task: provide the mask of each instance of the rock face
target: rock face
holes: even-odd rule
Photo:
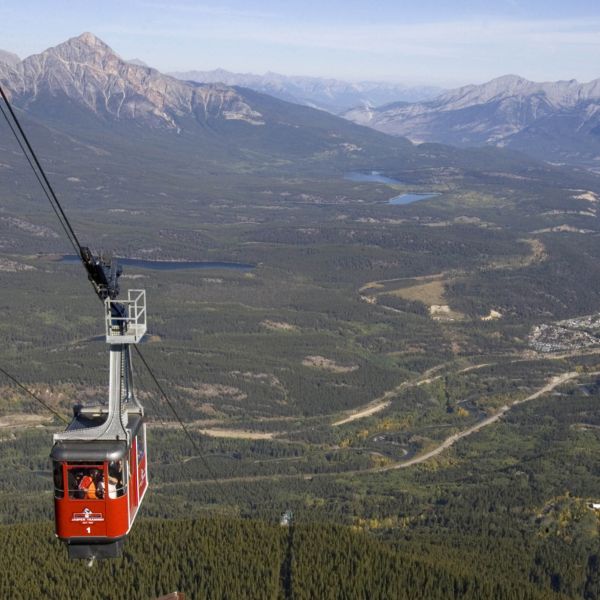
[[[135,65],[145,67],[149,67],[149,65],[142,60],[137,58],[132,58],[134,59],[130,59],[126,62],[128,62]]]
[[[101,156],[120,156],[119,163],[129,165],[128,172],[138,173],[134,156],[146,155],[147,160],[166,160],[185,165],[182,171],[188,173],[192,163],[205,174],[212,168],[241,172],[245,169],[285,168],[303,161],[310,165],[329,161],[342,171],[359,168],[363,163],[392,164],[394,156],[416,161],[411,143],[401,138],[393,138],[320,110],[283,101],[247,88],[236,88],[220,83],[198,83],[179,80],[151,68],[124,60],[94,35],[87,33],[17,63],[14,67],[0,62],[0,82],[31,127],[37,127],[36,139],[47,156],[52,154],[56,147],[69,148],[71,160],[79,161],[81,155],[91,156],[86,165]],[[12,156],[0,146],[1,163],[12,165]]]
[[[379,82],[349,82],[332,79],[312,77],[287,76],[270,72],[263,75],[234,73],[223,69],[217,69],[210,71],[192,71],[171,73],[177,78],[196,82],[215,83],[246,87],[284,100],[325,110],[337,114],[357,105],[378,105],[398,100],[415,101],[430,99],[440,92],[440,88],[427,86],[414,87],[398,84]]]
[[[0,79],[7,87],[16,106],[35,112],[36,107],[43,111],[55,100],[62,105],[67,101],[92,112],[99,117],[116,120],[131,120],[154,127],[180,128],[180,121],[191,117],[200,122],[216,119],[244,121],[253,125],[264,125],[261,114],[250,107],[235,89],[222,85],[200,85],[187,83],[165,75],[154,69],[123,60],[103,42],[91,33],[84,33],[42,53],[28,57],[14,65],[0,64]]]
[[[8,65],[13,66],[20,62],[20,58],[16,54],[0,49],[0,64],[4,63]]]
[[[357,123],[370,126],[382,132],[405,136],[416,142],[439,142],[462,146],[487,144],[512,147],[551,161],[592,163],[600,157],[600,78],[584,85],[573,80],[547,83],[536,83],[511,74],[480,85],[471,85],[449,91],[428,102],[391,104],[375,108],[359,108],[348,111],[343,116]]]

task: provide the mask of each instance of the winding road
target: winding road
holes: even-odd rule
[[[332,423],[332,426],[336,427],[361,419],[365,418],[383,410],[391,404],[391,399],[404,389],[415,387],[430,383],[442,377],[442,375],[431,376],[437,371],[445,367],[449,363],[443,363],[428,370],[419,378],[411,381],[404,382],[392,389],[387,391],[381,396],[372,401],[360,408],[353,410],[345,417]],[[479,369],[491,365],[491,363],[482,363],[467,367],[456,372],[463,373],[470,371]]]
[[[564,373],[555,377],[547,384],[529,396],[521,400],[515,401],[509,405],[505,405],[496,413],[486,418],[465,430],[454,434],[445,439],[440,445],[429,451],[406,461],[396,463],[373,469],[374,471],[381,472],[397,469],[407,468],[416,464],[422,463],[440,454],[460,440],[499,420],[505,414],[514,407],[520,404],[536,399],[544,394],[549,392],[565,382],[575,378],[579,375],[576,371]]]
[[[407,468],[423,463],[437,456],[460,440],[496,422],[513,408],[519,405],[536,399],[552,391],[559,386],[580,376],[576,371],[569,371],[553,377],[550,381],[536,391],[525,398],[504,406],[496,413],[486,418],[474,425],[464,430],[449,436],[433,449],[405,461],[398,462],[381,467],[373,467],[364,469],[339,472],[281,474],[246,476],[240,476],[218,479],[219,483],[298,479],[311,479],[330,476],[337,477],[345,475],[358,475],[368,473],[378,473]],[[155,487],[163,488],[181,484],[165,483],[155,485]],[[211,484],[215,481],[207,480],[195,480],[188,483],[198,483]]]

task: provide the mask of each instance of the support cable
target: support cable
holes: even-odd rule
[[[56,207],[62,218],[61,222],[68,232],[67,234],[73,244],[78,249],[78,253],[81,257],[81,245],[67,217],[62,208],[54,190],[48,179],[42,166],[37,157],[3,89],[0,84],[0,94],[19,132],[21,137],[31,156],[39,172]],[[23,147],[14,129],[11,127],[21,147]],[[6,113],[2,111],[5,117],[8,121]]]
[[[6,376],[9,379],[17,386],[38,402],[63,422],[66,424],[69,422],[59,413],[31,391],[19,382],[16,378],[0,367],[0,372]]]
[[[58,209],[53,201],[52,197],[43,182],[42,178],[38,172],[26,150],[25,146],[19,136],[16,129],[0,103],[0,111],[4,117],[15,138],[40,185],[61,225],[69,241],[77,254],[80,254],[80,250],[76,242],[72,239],[68,228],[63,221]]]
[[[134,349],[138,355],[162,396],[170,408],[181,427],[196,451],[210,477],[215,483],[224,497],[227,497],[221,483],[212,469],[204,455],[176,410],[174,406],[143,355],[137,345],[133,345]]]
[[[148,398],[150,402],[155,413],[156,417],[165,428],[166,424],[160,413],[159,407],[159,403],[154,401],[156,400],[154,398],[151,394]],[[141,377],[141,373],[136,371],[135,376],[136,380],[140,381]],[[130,366],[133,372],[133,365],[130,361]],[[140,386],[143,387],[145,386]]]
[[[8,124],[52,207],[68,238],[85,267],[85,263],[82,252],[82,247],[48,179],[42,166],[35,153],[4,91],[0,84],[0,94],[12,118],[12,123],[0,104],[0,110]],[[151,377],[179,423],[184,432],[197,452],[211,478],[226,498],[223,488],[194,439],[181,418],[138,347],[134,345],[134,348]],[[35,396],[4,371],[0,369],[6,376],[10,378],[26,391],[50,410],[54,411]],[[65,422],[64,418],[60,417]]]

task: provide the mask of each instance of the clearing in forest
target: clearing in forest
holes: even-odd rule
[[[259,324],[267,329],[278,331],[276,330],[283,331],[298,331],[298,329],[295,325],[282,321],[264,320]]]
[[[316,356],[306,356],[301,363],[305,366],[312,367],[328,371],[334,373],[346,373],[354,371],[358,369],[359,365],[347,365],[349,366],[342,365],[331,359],[326,358],[322,356],[314,355]]]
[[[388,291],[387,293],[410,301],[419,301],[426,305],[432,318],[436,320],[446,320],[451,321],[460,320],[464,318],[463,314],[450,308],[446,301],[444,294],[446,280],[440,279],[411,286]]]
[[[264,432],[247,430],[243,430],[220,428],[212,428],[210,429],[203,429],[199,430],[199,433],[212,437],[221,438],[231,438],[257,440],[271,440],[278,433],[274,432]]]
[[[429,306],[434,305],[441,305],[445,304],[444,293],[444,280],[436,280],[426,283],[424,283],[409,287],[401,288],[387,292],[389,294],[397,296],[410,301],[419,301]]]

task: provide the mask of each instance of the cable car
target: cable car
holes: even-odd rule
[[[144,290],[129,290],[127,300],[116,300],[120,270],[115,263],[109,265],[88,253],[86,266],[91,279],[104,303],[105,313],[106,340],[110,347],[109,403],[88,406],[76,405],[72,421],[63,432],[54,435],[54,444],[50,455],[53,462],[56,536],[67,544],[70,559],[118,558],[148,488],[148,467],[144,411],[134,394],[131,361],[131,345],[140,342],[146,332],[146,307]]]
[[[146,332],[145,290],[129,290],[127,300],[117,300],[120,291],[118,280],[123,271],[116,261],[93,255],[90,249],[81,245],[1,85],[0,94],[13,121],[2,111],[8,123],[54,210],[69,240],[78,253],[89,279],[105,308],[106,340],[110,347],[109,403],[92,406],[75,405],[73,419],[65,431],[54,435],[54,444],[50,455],[53,461],[56,535],[68,544],[70,558],[118,557],[148,488],[148,466],[143,406],[135,398],[131,363],[131,345],[139,343]]]

